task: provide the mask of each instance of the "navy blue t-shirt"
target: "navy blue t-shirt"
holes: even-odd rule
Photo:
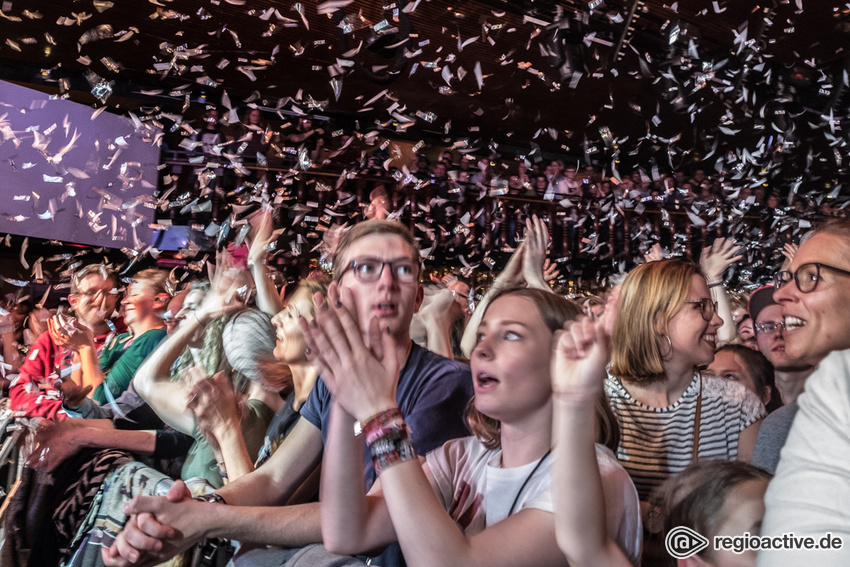
[[[418,455],[424,455],[441,446],[448,440],[468,436],[469,432],[465,424],[464,413],[472,394],[471,370],[468,366],[451,360],[413,344],[410,354],[401,372],[397,390],[397,400],[406,424],[411,428],[413,444]],[[326,443],[331,404],[331,393],[319,376],[301,411],[301,415],[321,431]],[[364,471],[368,490],[376,479],[368,449],[364,453]]]

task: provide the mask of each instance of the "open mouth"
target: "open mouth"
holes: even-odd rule
[[[378,317],[387,317],[394,316],[398,311],[397,304],[388,302],[383,302],[375,305],[374,310]]]
[[[806,321],[794,316],[786,316],[784,320],[785,330],[790,331],[806,326]]]
[[[485,372],[480,372],[476,374],[476,387],[481,390],[486,390],[490,389],[494,387],[498,384],[498,379],[491,375]]]
[[[714,334],[706,334],[702,336],[702,340],[703,340],[713,345],[716,343],[716,335]]]

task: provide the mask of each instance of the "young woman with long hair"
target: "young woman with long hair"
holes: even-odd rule
[[[329,291],[330,305],[318,308],[317,328],[310,330],[310,350],[335,398],[330,434],[327,440],[322,482],[322,533],[326,548],[339,553],[367,553],[398,540],[408,565],[509,566],[567,565],[566,559],[556,543],[550,484],[553,406],[550,367],[553,338],[563,324],[580,316],[580,308],[549,291],[524,288],[504,290],[492,298],[478,328],[478,338],[471,359],[475,396],[468,420],[474,436],[451,441],[420,459],[413,449],[408,428],[396,404],[394,388],[399,371],[391,339],[374,318],[368,336],[363,337],[333,288]],[[623,473],[606,476],[603,482],[612,494],[623,490],[619,483],[631,484],[609,450],[596,453],[603,468]],[[616,427],[600,397],[597,402],[599,439],[615,445]],[[367,445],[380,478],[368,495],[363,492],[362,460]],[[630,556],[639,554],[635,541],[622,543]],[[638,523],[636,502],[631,511],[632,522]],[[622,524],[622,518],[613,518],[614,533]],[[363,434],[355,435],[355,422]]]

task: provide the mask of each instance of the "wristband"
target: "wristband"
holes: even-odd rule
[[[226,500],[219,494],[213,491],[213,493],[197,496],[192,499],[202,502],[215,503],[220,504],[227,505]]]
[[[365,433],[368,437],[369,431],[373,431],[397,421],[402,421],[403,417],[399,408],[395,407],[378,413],[364,420],[355,422],[354,427],[354,435],[358,436]],[[367,444],[369,442],[367,437]]]
[[[373,462],[373,468],[378,476],[387,468],[396,464],[416,459],[417,455],[411,439],[411,429],[402,421],[401,424],[392,429],[388,430],[368,443]]]

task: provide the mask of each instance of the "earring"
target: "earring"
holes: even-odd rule
[[[669,346],[669,353],[665,355],[665,354],[661,353],[661,357],[664,361],[665,360],[672,356],[673,352],[673,347],[672,342],[669,336],[665,334],[660,336],[664,337],[667,341]]]

